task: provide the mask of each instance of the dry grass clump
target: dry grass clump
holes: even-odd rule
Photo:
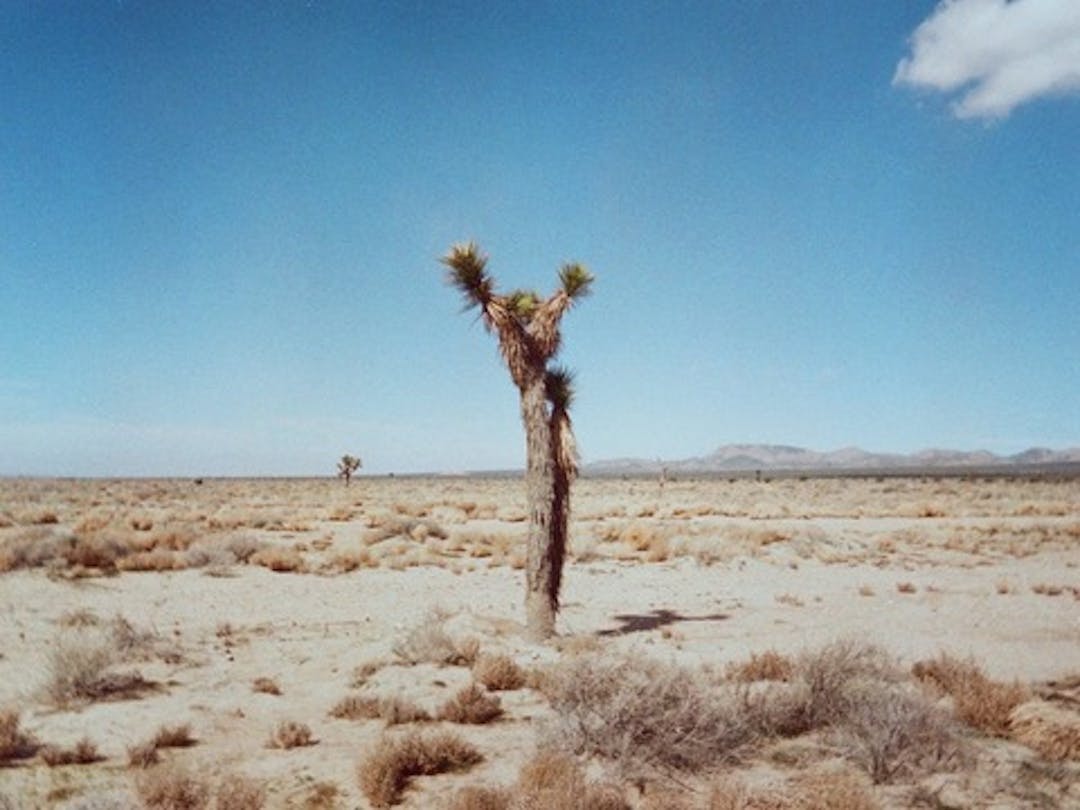
[[[235,536],[230,538],[225,546],[225,550],[231,554],[239,563],[249,563],[252,557],[259,552],[267,547],[265,543],[246,535]]]
[[[116,636],[88,634],[82,637],[60,636],[55,642],[49,657],[48,676],[44,689],[49,700],[55,705],[63,707],[79,702],[126,699],[138,696],[156,687],[137,672],[115,673],[107,670],[121,658]]]
[[[230,774],[223,778],[218,788],[216,796],[216,810],[262,810],[266,802],[266,791],[264,786],[256,780],[234,774]]]
[[[101,572],[107,573],[117,571],[117,562],[135,550],[120,538],[108,533],[77,535],[63,552],[63,559],[70,568],[97,569]]]
[[[68,621],[77,630],[60,633],[53,642],[49,657],[48,674],[43,689],[46,699],[58,706],[101,700],[123,700],[140,697],[158,687],[137,672],[110,672],[112,666],[132,659],[157,657],[174,663],[180,660],[179,653],[168,645],[164,645],[156,634],[140,631],[120,615],[105,625],[88,611]]]
[[[500,788],[485,786],[469,786],[458,791],[448,806],[448,810],[560,810],[567,807],[576,810],[630,810],[631,806],[623,796],[623,791],[614,785],[589,782],[580,766],[573,757],[550,751],[541,751],[522,767],[515,785],[510,788]]]
[[[274,749],[286,749],[315,745],[318,741],[314,738],[310,727],[305,724],[295,721],[281,721],[272,731],[267,747]]]
[[[58,534],[49,529],[37,528],[21,532],[17,535],[6,539],[0,546],[0,572],[42,567],[62,558],[64,551],[74,543],[73,538]]]
[[[254,692],[279,696],[283,693],[278,683],[273,678],[261,676],[256,678],[253,682],[252,688]]]
[[[329,566],[331,570],[347,573],[362,567],[369,568],[375,568],[379,567],[379,562],[367,548],[356,551],[345,551],[334,556]]]
[[[153,740],[148,740],[129,747],[127,750],[129,767],[136,768],[148,768],[158,763],[161,759],[157,746]]]
[[[749,786],[745,780],[737,775],[730,775],[713,780],[704,806],[705,810],[802,810],[803,806],[800,802],[801,796],[793,795],[785,786],[775,785]],[[694,810],[699,806],[694,802],[681,802],[676,798],[671,801],[671,807]],[[649,810],[668,810],[669,804],[662,799],[655,805],[648,805]],[[850,810],[842,805],[828,805],[829,810]],[[807,810],[820,808],[824,809],[827,805],[807,804]]]
[[[359,688],[363,686],[377,673],[389,665],[387,661],[376,659],[362,663],[356,666],[353,670],[350,685],[354,688]]]
[[[341,792],[340,788],[332,782],[322,781],[312,784],[300,807],[304,810],[334,810],[339,807],[338,798]]]
[[[381,808],[397,804],[412,777],[464,770],[481,761],[482,757],[477,749],[459,736],[451,733],[421,734],[416,731],[400,736],[383,735],[369,754],[362,759],[357,767],[358,782],[363,793],[374,807]]]
[[[483,654],[478,656],[472,668],[472,673],[477,682],[492,691],[506,691],[519,689],[523,687],[526,681],[525,672],[507,655],[491,655]]]
[[[448,539],[448,533],[441,525],[431,520],[419,520],[404,518],[381,518],[377,516],[368,518],[368,523],[373,529],[366,534],[364,541],[366,545],[374,545],[393,538],[400,537],[407,538],[415,542],[422,542],[429,538]]]
[[[549,751],[540,751],[521,768],[514,790],[514,799],[510,807],[533,808],[579,808],[583,810],[630,810],[630,806],[624,798],[620,789],[614,785],[593,783],[586,780],[584,772],[575,759],[566,755]]]
[[[474,682],[461,689],[441,707],[438,713],[438,719],[456,723],[479,725],[488,723],[500,717],[503,713],[499,698],[486,692],[482,687]]]
[[[789,658],[773,650],[768,650],[761,654],[753,653],[746,662],[730,664],[726,671],[727,678],[734,681],[748,683],[760,681],[790,681],[794,671],[794,662]]]
[[[435,610],[425,620],[408,632],[406,636],[393,646],[393,652],[402,661],[409,664],[430,663],[444,665],[456,665],[471,666],[475,661],[479,653],[479,642],[475,639],[456,641],[446,632],[445,625],[448,615]]]
[[[92,627],[96,627],[102,625],[102,619],[95,613],[88,609],[79,609],[77,610],[68,611],[61,615],[57,622],[62,627],[75,627],[79,628]]]
[[[140,775],[135,781],[137,794],[146,810],[204,810],[210,806],[211,796],[211,789],[208,783],[183,768],[175,767],[151,769]]]
[[[212,790],[209,782],[178,766],[170,766],[147,771],[136,778],[136,790],[144,810],[208,810],[213,799],[215,810],[262,810],[266,801],[266,790],[260,783],[248,778],[232,774],[223,777],[216,790]]]
[[[194,746],[196,742],[189,723],[173,726],[161,726],[156,733],[152,741],[155,748],[180,748]]]
[[[353,720],[378,719],[381,717],[380,698],[357,695],[348,695],[337,702],[330,710],[329,715],[335,718]]]
[[[395,725],[431,721],[431,714],[416,704],[399,697],[371,697],[356,695],[350,695],[341,699],[330,711],[330,716],[341,719],[357,720],[370,719],[382,719],[389,725]]]
[[[135,572],[158,571],[156,572],[182,570],[189,568],[189,558],[182,553],[162,548],[157,548],[152,550],[135,552],[116,560],[116,569],[123,571]]]
[[[38,749],[38,744],[32,735],[26,733],[20,729],[20,713],[13,709],[0,710],[0,763],[10,762],[14,760],[32,757]]]
[[[98,762],[104,759],[99,753],[96,744],[85,736],[70,748],[52,745],[46,745],[40,751],[40,755],[43,761],[51,767],[78,764],[90,764]]]
[[[1010,715],[1015,708],[1029,699],[1030,691],[1017,682],[1009,684],[994,681],[987,677],[974,661],[958,659],[946,653],[941,653],[936,659],[916,662],[911,673],[919,680],[952,697],[955,714],[964,722],[992,736],[1004,737],[1008,735]]]
[[[1018,705],[1011,713],[1009,729],[1012,738],[1034,750],[1046,759],[1056,761],[1069,760],[1080,761],[1080,713],[1063,708],[1047,701],[1035,700]]]
[[[303,572],[307,570],[302,555],[294,549],[275,547],[267,547],[253,553],[249,559],[250,564],[263,566],[275,572]]]
[[[512,810],[512,793],[508,789],[483,785],[474,785],[462,788],[457,791],[446,806],[446,810]]]
[[[877,810],[880,806],[865,775],[846,767],[838,767],[825,765],[811,769],[796,776],[793,781],[792,810]]]

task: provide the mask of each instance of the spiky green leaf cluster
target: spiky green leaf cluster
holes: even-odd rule
[[[563,265],[558,275],[564,291],[572,300],[587,296],[590,292],[594,277],[583,265],[576,263]]]
[[[448,268],[447,281],[462,293],[467,309],[477,306],[484,307],[491,301],[494,293],[494,285],[493,280],[486,270],[487,258],[474,242],[453,245],[449,253],[440,260]]]
[[[527,323],[535,313],[540,304],[540,299],[539,294],[534,291],[524,290],[515,290],[506,296],[507,305],[510,311],[521,321]]]

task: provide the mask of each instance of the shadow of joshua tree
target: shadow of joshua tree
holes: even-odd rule
[[[645,632],[679,622],[701,621],[722,621],[730,618],[729,614],[720,613],[697,616],[685,616],[669,609],[659,608],[647,614],[619,614],[613,617],[619,623],[618,627],[598,631],[597,635],[602,637],[623,635],[639,632]]]

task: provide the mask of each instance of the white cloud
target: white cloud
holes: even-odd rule
[[[944,0],[911,36],[911,56],[900,61],[893,82],[946,92],[961,91],[952,107],[958,118],[1000,118],[1008,115],[1016,106],[1040,97],[1080,91],[1080,0]]]

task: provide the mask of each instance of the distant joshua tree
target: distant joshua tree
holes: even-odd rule
[[[454,245],[442,261],[449,269],[447,280],[463,294],[467,309],[478,307],[485,327],[497,335],[500,351],[520,396],[521,414],[526,437],[526,492],[529,518],[526,569],[526,612],[528,633],[539,640],[553,636],[568,535],[571,484],[577,473],[577,455],[569,412],[573,397],[573,375],[563,367],[549,365],[560,348],[559,321],[572,304],[589,294],[593,277],[581,264],[565,264],[559,272],[560,288],[544,300],[534,291],[518,290],[504,295],[496,294],[494,280],[486,270],[487,258],[474,243]]]
[[[346,485],[349,484],[352,476],[362,465],[361,458],[347,454],[341,458],[337,465],[338,469],[338,476],[344,479]]]

